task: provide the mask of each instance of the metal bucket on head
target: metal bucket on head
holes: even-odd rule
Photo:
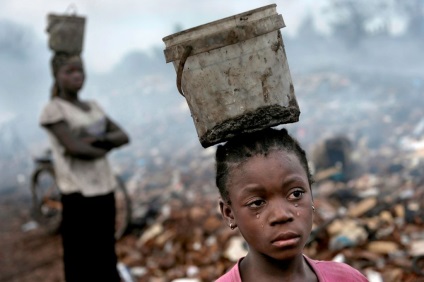
[[[252,132],[281,124],[297,122],[300,114],[287,61],[282,37],[279,29],[285,26],[282,16],[276,13],[276,5],[272,4],[179,32],[162,39],[167,47],[164,51],[166,62],[173,62],[177,77],[177,87],[180,93],[185,97],[191,113],[201,145],[205,148],[227,140],[239,134]]]
[[[55,52],[62,52],[70,54],[80,54],[83,49],[83,44],[85,24],[85,17],[82,17],[74,15],[65,15],[49,14],[47,19],[48,21],[47,31],[49,34],[49,48]]]

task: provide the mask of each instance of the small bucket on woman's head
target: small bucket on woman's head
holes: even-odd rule
[[[86,17],[82,17],[74,15],[64,15],[48,14],[48,26],[46,31],[49,33],[49,48],[55,52],[61,52],[71,54],[80,54],[83,49],[83,43]]]
[[[227,140],[236,135],[255,131],[280,124],[297,122],[300,114],[296,99],[280,30],[285,26],[282,16],[276,13],[276,5],[273,4],[186,30],[163,38],[166,47],[164,51],[167,62],[173,62],[177,77],[177,87],[181,94],[185,97],[191,113],[201,145],[205,148]]]

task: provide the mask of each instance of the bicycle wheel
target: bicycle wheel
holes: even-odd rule
[[[61,222],[61,217],[62,207],[59,190],[56,183],[53,169],[49,167],[40,167],[33,174],[31,187],[33,206],[33,213],[34,219],[50,233],[57,233],[59,230]]]
[[[131,202],[127,192],[126,187],[124,183],[120,177],[116,176],[117,181],[118,185],[117,189],[115,191],[115,198],[116,216],[115,233],[115,237],[118,241],[122,236],[126,234],[131,221],[132,211]]]

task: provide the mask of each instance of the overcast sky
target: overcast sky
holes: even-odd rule
[[[270,4],[276,3],[278,13],[283,15],[287,27],[283,30],[288,34],[294,34],[298,25],[303,17],[306,11],[317,12],[321,6],[325,4],[326,0],[289,0],[279,1],[257,0],[176,0],[172,1],[166,0],[156,0],[152,1],[142,0],[76,0],[72,1],[58,0],[1,0],[0,20],[8,20],[31,28],[37,39],[46,42],[46,53],[50,51],[47,48],[47,35],[45,31],[48,13],[63,13],[73,11],[70,7],[72,3],[76,7],[77,15],[87,16],[83,57],[92,69],[99,72],[109,71],[126,53],[136,50],[150,50],[153,46],[164,48],[163,37],[174,33],[177,24],[184,29],[189,28]]]

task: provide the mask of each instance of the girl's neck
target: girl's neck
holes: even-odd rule
[[[240,272],[242,276],[243,282],[256,281],[310,281],[305,279],[310,276],[312,271],[306,262],[302,254],[300,254],[296,257],[290,260],[284,261],[279,261],[268,258],[258,254],[253,254],[249,253],[240,263]]]
[[[79,101],[78,92],[60,92],[59,95],[59,97],[72,103],[78,102]]]

